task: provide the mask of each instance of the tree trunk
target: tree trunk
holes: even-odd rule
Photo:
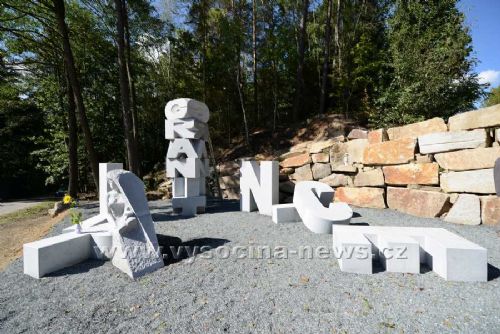
[[[126,2],[124,2],[124,15],[125,37],[126,61],[127,75],[130,85],[130,100],[132,124],[133,134],[137,151],[138,166],[137,175],[140,177],[142,174],[140,161],[141,159],[141,151],[139,148],[139,133],[138,126],[139,128],[137,112],[136,95],[135,83],[133,74],[133,70],[131,54],[130,37],[129,25],[128,20],[128,12]]]
[[[329,66],[328,66],[330,58],[330,49],[331,27],[331,21],[333,8],[332,4],[332,0],[327,0],[327,16],[325,34],[324,48],[325,46],[324,54],[324,58],[322,68],[321,94],[320,97],[320,108],[319,113],[324,114],[326,109],[327,93],[328,74]]]
[[[241,36],[238,36],[236,55],[237,57],[236,80],[237,87],[243,118],[246,145],[250,148],[249,130],[247,117],[245,107],[243,93],[242,89],[243,87],[243,82],[241,79],[241,47],[242,41]],[[234,8],[234,3],[232,3],[234,9],[236,14],[235,16],[239,26],[242,28],[241,11],[241,0],[238,3],[237,8]],[[243,30],[241,28],[241,33]]]
[[[68,150],[69,166],[69,170],[68,193],[71,197],[76,198],[78,194],[78,132],[77,123],[75,111],[76,107],[74,99],[74,94],[68,77],[66,74],[67,83],[68,113]]]
[[[94,148],[92,137],[87,118],[80,85],[70,43],[68,29],[65,20],[65,7],[64,0],[53,0],[54,7],[53,7],[57,22],[59,32],[61,36],[63,45],[63,54],[68,78],[72,87],[77,114],[83,134],[84,140],[93,177],[96,189],[99,189],[99,179],[98,158]]]
[[[254,114],[257,115],[257,120],[260,121],[260,117],[258,101],[258,94],[257,71],[257,39],[256,24],[257,20],[256,19],[257,11],[256,4],[256,0],[252,0],[252,46],[253,64],[253,68],[254,102]]]
[[[124,135],[127,152],[128,167],[131,172],[138,174],[139,166],[139,162],[137,152],[137,144],[134,137],[133,128],[132,115],[130,107],[130,82],[127,72],[127,68],[125,50],[125,27],[124,16],[126,15],[125,10],[125,0],[115,0],[116,23],[117,33],[116,39],[117,39],[118,62],[119,68],[119,78],[121,101],[124,129]]]
[[[302,16],[301,17],[299,27],[298,54],[298,62],[296,78],[296,91],[294,104],[293,111],[293,121],[298,121],[303,112],[303,98],[305,86],[304,81],[304,69],[305,47],[306,37],[307,21],[307,17],[309,5],[309,0],[303,0]]]

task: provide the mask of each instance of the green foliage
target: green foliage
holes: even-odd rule
[[[185,0],[165,1],[169,10],[159,14],[155,8],[162,1],[128,0],[128,23],[130,35],[132,74],[134,85],[142,167],[145,172],[162,167],[167,144],[164,138],[164,106],[171,98],[190,97],[204,101],[211,110],[210,131],[215,147],[229,146],[244,131],[243,112],[245,108],[250,129],[262,128],[270,131],[291,126],[293,103],[295,94],[298,57],[297,47],[301,0],[277,0],[257,1],[254,14],[251,0]],[[341,113],[364,124],[382,125],[406,123],[435,116],[445,117],[473,107],[483,89],[472,70],[475,60],[472,56],[471,38],[456,0],[409,1],[405,0],[333,1],[332,33],[328,63],[327,112]],[[0,61],[1,65],[0,98],[0,156],[2,184],[36,184],[25,181],[35,179],[55,187],[64,187],[68,180],[68,92],[60,38],[53,14],[45,2],[1,0],[0,15]],[[89,124],[100,161],[126,161],[119,88],[114,7],[111,1],[66,0],[66,17]],[[326,0],[310,0],[304,74],[305,88],[304,97],[306,109],[302,120],[318,114],[327,14]],[[78,153],[80,190],[91,190],[91,175],[82,136],[79,129]],[[252,15],[256,15],[256,39],[257,81],[253,81]],[[498,91],[493,90],[489,103]]]
[[[472,49],[470,32],[464,24],[464,14],[457,10],[457,0],[445,0],[419,1],[395,0],[394,14],[389,20],[388,41],[389,45],[390,67],[392,72],[390,85],[380,98],[380,111],[371,118],[376,125],[409,123],[436,116],[447,117],[461,111],[473,109],[473,102],[479,98],[482,90],[472,69],[476,60],[471,55]]]
[[[495,88],[494,88],[489,92],[487,97],[483,104],[483,105],[487,107],[492,106],[498,104],[500,104],[500,86]]]

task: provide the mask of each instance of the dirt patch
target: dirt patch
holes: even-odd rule
[[[52,227],[61,221],[70,213],[66,211],[53,218],[44,213],[41,212],[21,218],[14,218],[9,221],[3,222],[0,225],[0,270],[2,270],[10,263],[22,255],[23,244],[37,240],[43,237],[49,232]],[[1,220],[5,220],[3,216]]]

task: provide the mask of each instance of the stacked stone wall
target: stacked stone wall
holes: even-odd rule
[[[449,118],[448,123],[439,117],[403,126],[369,131],[358,129],[353,130],[346,136],[340,136],[322,141],[300,143],[280,156],[280,203],[291,202],[295,182],[315,179],[336,188],[335,201],[341,201],[356,206],[374,208],[389,208],[421,217],[440,217],[449,223],[468,224],[500,224],[500,198],[495,195],[493,169],[496,159],[500,158],[500,105],[458,114]],[[238,184],[237,165],[233,163],[221,167],[223,188],[228,198],[238,198]]]

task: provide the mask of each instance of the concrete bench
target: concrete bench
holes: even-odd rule
[[[24,273],[35,278],[40,278],[49,273],[77,264],[86,260],[91,257],[92,251],[92,238],[90,234],[65,233],[60,235],[44,239],[29,243],[23,245],[23,251]]]

